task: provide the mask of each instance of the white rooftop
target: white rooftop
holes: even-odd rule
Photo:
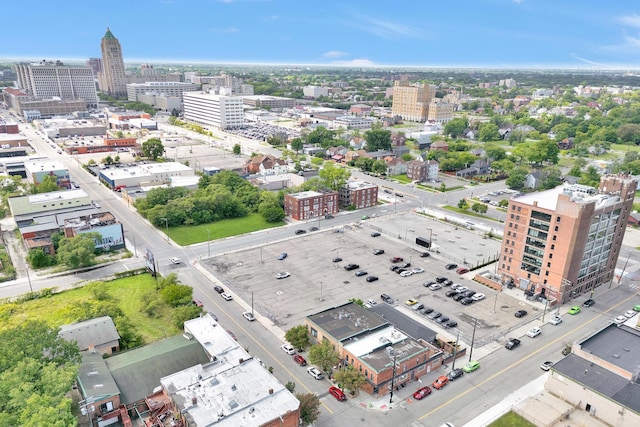
[[[120,179],[135,176],[140,177],[151,176],[157,174],[167,174],[181,172],[186,172],[190,171],[193,175],[193,169],[181,163],[175,162],[167,162],[165,163],[159,163],[145,164],[131,167],[113,168],[101,170],[101,174],[111,179]]]
[[[24,163],[25,169],[32,173],[42,171],[47,171],[66,170],[67,168],[59,161],[47,159],[40,159],[38,160],[31,160]]]
[[[346,182],[346,186],[347,185],[349,189],[356,189],[369,188],[376,187],[378,186],[374,184],[366,181],[361,181],[351,180]]]
[[[73,189],[71,190],[50,192],[31,195],[28,195],[28,199],[29,203],[33,204],[37,204],[46,202],[62,200],[69,200],[81,198],[89,197],[88,193],[81,189]]]
[[[596,210],[610,204],[617,203],[620,199],[618,195],[599,194],[597,189],[582,185],[573,185],[565,183],[552,189],[533,193],[522,196],[516,199],[517,202],[533,206],[535,201],[540,208],[556,211],[557,206],[558,196],[561,194],[566,194],[570,196],[572,202],[581,204],[596,203]]]
[[[399,330],[392,326],[374,332],[364,337],[345,345],[344,348],[356,357],[360,357],[370,353],[382,347],[386,347],[402,341],[408,338],[408,336]]]
[[[304,192],[294,193],[296,194],[291,194],[291,196],[297,199],[303,199],[313,197],[317,197],[322,196],[322,193],[315,191],[302,191]]]

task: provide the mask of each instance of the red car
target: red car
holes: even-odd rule
[[[439,390],[440,389],[446,385],[449,381],[449,379],[446,375],[442,375],[432,383],[432,385],[434,388]]]
[[[338,388],[334,386],[333,386],[329,388],[329,393],[335,397],[338,401],[342,401],[346,400],[346,396],[343,392],[343,391]]]
[[[399,257],[395,256],[397,257],[392,257],[390,260],[391,263],[396,263],[404,261],[402,257]]]
[[[460,274],[464,274],[469,272],[469,269],[465,267],[459,267],[456,271],[456,273]]]
[[[413,394],[414,399],[419,400],[420,400],[427,396],[431,394],[432,390],[429,386],[425,386],[420,388]]]
[[[293,355],[293,359],[298,365],[302,366],[306,366],[307,364],[306,360],[300,355],[295,355],[294,357]]]
[[[197,299],[193,299],[192,302],[192,304],[198,307],[203,307],[203,303],[199,300]]]

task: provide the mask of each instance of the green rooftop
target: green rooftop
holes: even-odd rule
[[[114,35],[113,35],[108,27],[106,32],[103,38],[108,39],[116,39]]]

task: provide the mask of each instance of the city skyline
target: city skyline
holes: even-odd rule
[[[30,12],[19,20],[8,20],[0,32],[4,40],[12,40],[3,49],[3,58],[30,60],[85,60],[91,57],[100,57],[100,41],[108,26],[120,41],[125,62],[269,64],[289,64],[362,67],[373,66],[514,68],[640,68],[640,15],[631,1],[607,3],[540,0],[465,0],[457,2],[403,2],[392,4],[375,0],[362,7],[348,6],[334,0],[327,0],[316,8],[303,3],[286,0],[214,0],[208,1],[148,0],[136,2],[113,1],[101,4],[77,2],[72,9],[41,0],[28,0],[20,4]]]

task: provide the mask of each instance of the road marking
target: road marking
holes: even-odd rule
[[[596,315],[594,318],[584,323],[542,347],[494,374],[480,383],[470,388],[444,403],[434,408],[430,411],[419,417],[418,420],[420,421],[440,410],[478,388],[486,384],[520,364],[530,359],[549,347],[556,344],[571,334],[576,332],[578,329],[588,325],[613,310],[633,299],[637,295],[633,294],[616,305],[601,313]]]

